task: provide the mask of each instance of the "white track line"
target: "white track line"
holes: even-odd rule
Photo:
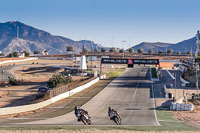
[[[156,122],[159,126],[160,124],[158,120],[155,108],[155,98],[154,93],[153,82],[151,83],[152,87],[152,91],[153,101],[154,109],[154,113],[156,121]],[[151,68],[150,66],[150,68],[150,75],[152,79]]]
[[[174,81],[176,78],[167,70],[166,71]]]
[[[131,103],[129,107],[131,107],[135,98],[137,90],[138,90],[139,82],[139,80],[137,80],[136,90],[134,91],[134,95],[133,95]],[[139,76],[139,72],[137,76],[138,78]]]

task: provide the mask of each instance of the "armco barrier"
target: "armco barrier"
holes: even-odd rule
[[[180,76],[181,83],[182,82],[185,84],[191,83],[187,81]]]
[[[74,89],[61,94],[57,96],[53,97],[52,98],[42,102],[28,105],[24,105],[20,106],[10,107],[0,108],[0,115],[16,114],[19,113],[30,111],[36,110],[44,107],[51,104],[68,97],[73,95],[74,94],[83,90],[98,82],[100,78],[101,79],[105,77],[105,75],[102,76],[97,78],[84,85],[81,86]]]

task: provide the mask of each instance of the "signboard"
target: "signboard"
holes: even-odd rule
[[[159,65],[159,59],[133,59],[133,64],[146,64]]]
[[[128,59],[118,59],[106,58],[102,58],[101,63],[104,64],[128,64]]]
[[[133,64],[133,59],[128,59],[128,64]]]
[[[136,64],[146,64],[155,65],[159,65],[159,59],[121,59],[107,58],[102,58],[101,63],[104,64],[129,64],[127,65]]]

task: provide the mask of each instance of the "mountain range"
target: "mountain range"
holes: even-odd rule
[[[96,49],[100,50],[103,46],[99,44],[96,44],[92,41],[86,40],[76,41],[60,36],[56,36],[51,34],[47,32],[33,27],[17,21],[12,21],[4,23],[0,23],[0,51],[4,53],[9,53],[15,51],[21,52],[22,51],[26,51],[32,54],[35,50],[40,51],[41,54],[43,50],[48,50],[49,54],[61,54],[66,53],[66,47],[68,46],[72,46],[75,53],[78,53],[82,51],[83,47],[89,51]]]
[[[92,41],[88,40],[75,41],[71,39],[65,37],[53,35],[48,32],[41,30],[25,24],[18,21],[11,21],[4,23],[0,23],[0,51],[6,54],[16,51],[20,52],[22,51],[26,51],[32,54],[35,50],[40,51],[41,54],[43,50],[48,50],[49,54],[61,54],[66,53],[66,47],[68,46],[72,46],[73,48],[74,53],[78,53],[82,51],[83,47],[89,51],[96,49],[100,51],[103,46],[104,45],[97,44]],[[148,52],[149,49],[153,49],[156,53],[157,52],[161,50],[165,52],[169,49],[173,49],[174,52],[180,52],[184,53],[192,50],[194,54],[196,43],[196,38],[194,37],[187,40],[182,41],[178,43],[174,44],[158,42],[153,43],[147,42],[143,42],[139,44],[132,47],[136,52],[139,48],[143,48],[144,52]],[[110,48],[108,47],[103,47],[109,50]]]
[[[196,43],[196,38],[194,37],[192,38],[191,38],[187,40],[182,41],[175,44],[167,43],[157,42],[153,43],[147,42],[143,42],[139,44],[132,47],[135,51],[136,51],[141,48],[142,50],[143,48],[144,52],[148,52],[148,50],[152,49],[153,51],[157,53],[157,52],[161,50],[161,51],[165,53],[167,50],[172,49],[173,49],[173,52],[177,52],[186,53],[190,51],[192,51],[192,53],[195,53]]]

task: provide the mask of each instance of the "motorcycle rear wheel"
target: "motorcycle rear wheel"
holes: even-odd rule
[[[81,121],[85,124],[83,125],[87,125],[86,120],[84,117],[79,118],[81,119]]]

